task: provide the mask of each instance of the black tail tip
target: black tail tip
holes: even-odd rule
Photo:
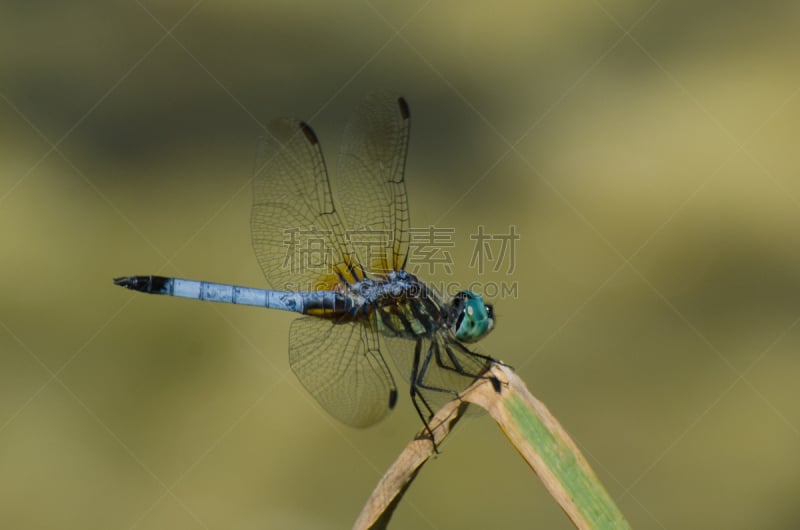
[[[169,292],[169,287],[171,278],[150,275],[152,276],[142,276],[118,277],[113,279],[115,285],[141,292],[159,294],[165,294]]]
[[[130,277],[120,277],[114,278],[114,284],[129,289],[144,292],[158,292],[158,288],[162,286],[157,280],[161,279],[160,277],[150,276],[132,276]]]
[[[114,285],[128,288],[132,288],[132,283],[135,283],[135,277],[117,277],[113,279]]]
[[[151,288],[152,281],[150,276],[133,276],[131,277],[118,277],[113,280],[115,285],[136,291],[149,292]]]

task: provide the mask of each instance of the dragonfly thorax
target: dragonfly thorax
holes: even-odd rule
[[[414,275],[405,271],[393,271],[378,279],[366,279],[349,286],[349,293],[353,300],[353,313],[358,316],[369,318],[373,326],[385,335],[411,338],[430,336],[436,331],[448,325],[449,311],[436,294]]]
[[[492,305],[485,303],[480,295],[472,291],[460,291],[449,304],[443,303],[438,296],[414,275],[404,271],[393,271],[379,279],[366,279],[348,286],[349,295],[353,301],[351,314],[359,318],[369,318],[374,326],[385,335],[412,338],[431,335],[438,330],[444,330],[457,340],[468,343],[478,341],[494,328],[494,315]]]

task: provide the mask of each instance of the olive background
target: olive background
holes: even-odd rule
[[[800,525],[800,356],[800,155],[800,5],[796,2],[591,0],[572,2],[343,1],[3,1],[0,7],[0,528],[167,529],[348,528],[383,471],[420,426],[402,381],[398,408],[385,421],[365,431],[347,428],[326,415],[296,380],[287,363],[288,313],[140,295],[112,286],[115,275],[160,274],[266,287],[249,242],[250,182],[257,138],[270,118],[289,115],[310,121],[321,140],[335,184],[338,142],[352,109],[369,91],[390,90],[406,96],[413,116],[407,180],[413,226],[453,228],[452,271],[419,272],[429,281],[516,287],[494,299],[498,328],[480,344],[481,351],[511,364],[568,430],[634,528],[791,529]],[[396,512],[392,528],[571,528],[571,523],[485,414],[464,421],[423,471]],[[519,233],[511,267],[469,267],[478,226],[493,234]]]

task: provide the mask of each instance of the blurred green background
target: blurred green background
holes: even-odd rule
[[[260,125],[277,116],[294,115],[311,121],[334,168],[339,137],[353,106],[372,90],[388,88],[407,97],[414,121],[407,171],[413,225],[454,227],[454,275],[433,274],[431,280],[517,282],[518,296],[497,297],[498,328],[480,347],[514,366],[573,436],[634,528],[792,529],[800,526],[800,357],[800,156],[796,145],[800,134],[800,3],[772,1],[395,2],[149,1],[3,1],[0,10],[0,527],[78,529],[349,528],[377,479],[420,425],[404,392],[397,411],[375,428],[357,431],[334,422],[305,392],[287,366],[287,337],[292,315],[139,295],[112,286],[113,276],[156,273],[265,287],[249,241],[250,177]],[[464,422],[414,484],[395,516],[393,528],[572,528],[566,517],[485,415]],[[469,267],[472,235],[482,223],[490,233],[519,232],[515,269],[480,273]]]

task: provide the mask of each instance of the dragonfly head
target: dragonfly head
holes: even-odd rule
[[[457,293],[451,304],[451,328],[456,338],[460,341],[470,343],[481,339],[493,329],[495,321],[492,305],[484,302],[481,296],[474,292],[466,290]]]

